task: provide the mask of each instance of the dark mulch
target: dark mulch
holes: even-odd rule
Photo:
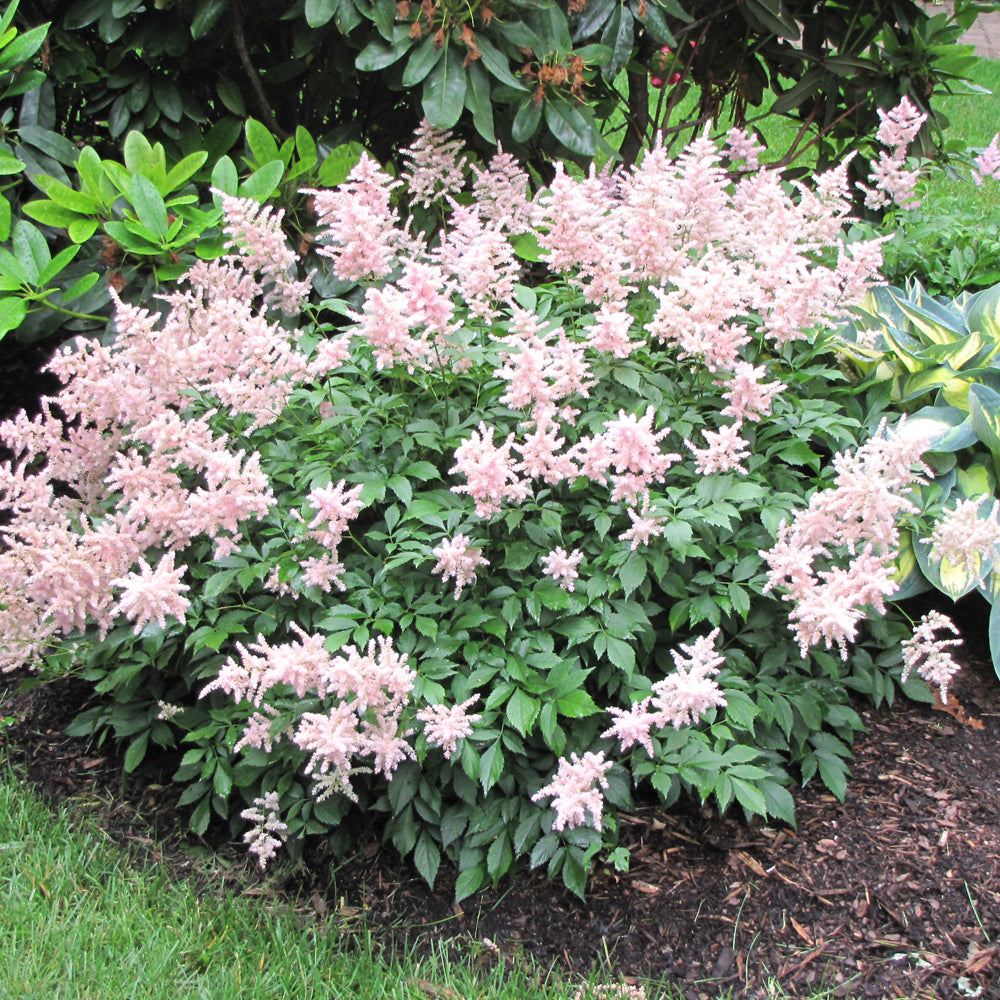
[[[798,828],[794,831],[718,817],[690,805],[667,813],[650,805],[625,818],[624,844],[632,850],[633,866],[626,875],[603,869],[592,877],[586,903],[530,873],[454,907],[447,871],[433,893],[393,855],[372,844],[347,863],[333,866],[320,855],[286,875],[280,889],[307,918],[373,930],[384,945],[446,941],[508,963],[532,960],[581,974],[602,965],[608,979],[636,976],[671,980],[692,998],[772,996],[767,987],[777,982],[791,998],[807,995],[826,985],[843,997],[1000,999],[1000,690],[983,643],[985,603],[970,603],[963,622],[966,667],[954,689],[963,711],[956,713],[908,703],[861,709],[869,731],[858,738],[847,800],[841,804],[814,782],[797,793]],[[0,700],[4,756],[51,802],[65,801],[97,822],[144,864],[162,864],[210,890],[272,896],[276,882],[254,877],[241,849],[215,829],[210,843],[186,837],[176,789],[124,772],[116,755],[65,736],[61,730],[89,699],[88,686],[68,679],[17,694],[11,678]],[[11,353],[5,343],[6,412],[40,394],[32,375],[45,353],[39,347]]]

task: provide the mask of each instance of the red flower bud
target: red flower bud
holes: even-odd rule
[[[651,77],[650,82],[651,86],[657,89],[664,87],[664,82],[661,78]]]

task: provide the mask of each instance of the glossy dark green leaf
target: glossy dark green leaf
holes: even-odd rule
[[[596,154],[596,126],[586,118],[579,108],[575,107],[563,97],[543,102],[545,122],[554,136],[571,152],[588,157]]]
[[[402,83],[404,87],[412,87],[422,82],[445,55],[445,47],[435,43],[434,36],[429,35],[415,47],[411,50],[402,77]]]
[[[522,102],[515,116],[512,128],[513,139],[518,142],[525,142],[535,134],[541,122],[542,116],[541,108],[537,106],[532,98],[527,98]]]
[[[405,35],[401,39],[390,44],[380,39],[376,39],[369,43],[356,57],[355,66],[360,72],[373,72],[386,68],[400,59],[412,47],[412,41]]]
[[[455,47],[449,47],[444,57],[438,62],[423,84],[422,107],[425,115],[432,126],[441,129],[450,129],[456,124],[464,107],[468,78],[462,63],[462,57]]]
[[[576,18],[576,25],[572,40],[577,41],[589,38],[595,35],[614,13],[620,10],[620,0],[589,0]]]
[[[229,5],[228,0],[202,0],[191,22],[190,29],[192,37],[196,39],[201,38],[209,32]]]
[[[174,122],[179,122],[183,115],[183,103],[177,87],[171,82],[157,78],[152,83],[153,98],[158,108],[166,118]]]
[[[246,116],[246,109],[242,94],[238,85],[230,78],[224,76],[219,79],[216,89],[219,97],[226,109],[241,118]]]
[[[486,37],[480,33],[477,40],[477,44],[480,51],[482,64],[492,76],[502,83],[517,90],[527,90],[526,84],[512,73],[508,58]]]
[[[771,33],[779,37],[796,40],[801,36],[800,28],[785,6],[783,0],[743,0],[742,6],[744,17],[751,26],[763,31]]]
[[[307,22],[311,28],[321,27],[334,18],[340,5],[341,0],[306,0],[305,7],[305,14]]]
[[[37,284],[40,276],[51,260],[51,256],[46,239],[36,227],[24,219],[15,224],[13,232],[12,243],[13,251],[31,284]]]

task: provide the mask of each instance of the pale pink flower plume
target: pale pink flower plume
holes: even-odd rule
[[[618,740],[622,753],[628,750],[635,744],[641,745],[650,757],[655,756],[650,730],[661,727],[661,713],[648,711],[652,699],[648,697],[634,704],[628,709],[609,707],[608,712],[615,720],[612,726],[601,734],[601,738],[613,738]]]
[[[987,177],[996,178],[1000,177],[1000,149],[997,144],[1000,140],[1000,134],[996,134],[987,148],[974,159],[975,167],[972,171],[972,177],[977,185],[981,185]]]
[[[491,159],[485,172],[473,164],[475,201],[476,208],[485,222],[501,230],[515,235],[530,232],[532,225],[532,209],[528,196],[529,178],[516,158],[502,150],[498,143],[498,151]]]
[[[416,713],[417,720],[424,723],[424,733],[429,744],[442,748],[445,759],[450,760],[457,751],[458,741],[471,735],[474,724],[481,719],[481,714],[469,714],[468,709],[480,698],[477,694],[461,703],[451,706],[436,704],[425,707]]]
[[[705,712],[714,707],[724,708],[727,704],[724,694],[714,679],[726,658],[714,648],[721,629],[716,628],[707,636],[701,636],[692,643],[681,645],[679,649],[670,651],[676,666],[676,671],[654,684],[652,704],[660,726],[671,725],[676,729],[687,724],[695,724]]]
[[[579,576],[577,568],[584,558],[584,553],[578,549],[569,554],[561,547],[557,547],[542,559],[544,573],[551,577],[564,589],[572,592],[575,588],[575,581]]]
[[[781,381],[764,382],[767,371],[765,366],[754,366],[748,362],[739,361],[734,367],[730,380],[721,382],[726,386],[723,396],[728,402],[727,406],[721,411],[721,415],[734,417],[737,422],[759,420],[770,413],[773,399],[776,394],[788,387]]]
[[[557,811],[553,829],[557,831],[578,827],[587,823],[587,813],[591,818],[591,823],[597,830],[601,830],[604,799],[600,789],[609,787],[605,774],[613,765],[613,761],[606,760],[603,752],[595,753],[587,752],[581,757],[575,753],[570,754],[572,759],[560,758],[556,773],[551,782],[530,796],[534,803],[548,797],[553,797],[552,807]]]
[[[756,170],[760,165],[760,154],[765,152],[765,148],[757,143],[755,138],[747,133],[745,129],[733,128],[728,133],[725,144],[728,151],[727,155],[731,163],[743,158],[745,170]]]
[[[640,546],[648,545],[652,538],[662,536],[665,518],[658,516],[650,515],[645,505],[640,513],[632,507],[627,508],[627,512],[632,522],[632,526],[617,537],[622,541],[629,541],[631,551],[637,551]]]
[[[459,193],[465,185],[468,158],[462,154],[462,141],[452,139],[450,131],[434,128],[425,117],[416,129],[416,137],[411,145],[401,151],[402,157],[410,162],[400,175],[406,183],[409,196],[414,203],[427,207],[436,202],[447,202],[450,196]]]
[[[949,685],[961,666],[953,659],[950,648],[962,644],[959,638],[944,639],[935,637],[934,632],[946,630],[958,636],[960,631],[948,617],[936,611],[930,611],[922,617],[911,638],[902,642],[904,669],[901,679],[905,682],[914,670],[929,684],[938,686],[942,703],[947,703]]]
[[[305,190],[301,193],[313,195],[315,208],[323,233],[323,244],[317,252],[332,259],[335,274],[342,279],[360,281],[386,277],[392,269],[398,252],[406,246],[407,241],[391,203],[391,192],[402,183],[396,181],[365,153],[351,171],[346,182],[335,190]]]
[[[617,201],[593,166],[586,179],[567,176],[562,163],[555,163],[556,175],[548,189],[540,192],[536,200],[539,244],[546,253],[546,262],[553,272],[573,275],[572,282],[582,287],[586,301],[593,303],[621,303],[631,289],[626,284],[620,225],[617,214]]]
[[[267,294],[267,299],[276,303],[287,316],[295,315],[301,309],[308,297],[311,287],[311,280],[295,281],[292,276],[299,260],[289,245],[281,226],[285,212],[265,206],[250,198],[237,198],[213,188],[211,192],[220,198],[224,214],[223,230],[227,237],[227,247],[237,250],[246,269],[259,271],[264,282],[272,285]]]
[[[620,409],[617,419],[607,422],[601,435],[581,438],[573,450],[572,455],[580,464],[580,473],[598,481],[610,478],[617,499],[622,498],[633,505],[648,496],[650,484],[664,481],[667,470],[680,459],[679,454],[662,452],[659,442],[671,432],[668,426],[654,432],[655,409],[650,405],[641,418]]]
[[[522,501],[531,495],[531,486],[518,476],[517,467],[510,454],[515,435],[509,434],[503,445],[497,446],[493,443],[494,429],[481,422],[478,431],[474,431],[455,451],[456,463],[450,471],[462,474],[466,477],[466,484],[452,487],[452,492],[469,494],[475,501],[476,516],[487,518],[498,512],[504,500]]]
[[[742,462],[750,456],[749,443],[740,435],[741,423],[725,426],[718,431],[703,430],[702,432],[708,446],[703,449],[696,448],[688,441],[684,442],[696,458],[696,467],[699,474],[706,475],[722,472],[737,471],[747,475],[748,469]]]
[[[454,596],[457,601],[463,588],[475,582],[477,568],[489,565],[489,561],[481,555],[481,550],[471,547],[471,538],[460,533],[453,538],[446,540],[431,551],[438,561],[431,572],[441,575],[444,582],[454,578],[455,582]]]
[[[498,314],[499,306],[510,300],[520,276],[521,264],[503,230],[494,224],[484,221],[474,209],[453,203],[450,226],[441,244],[435,251],[435,260],[455,281],[461,291],[463,300],[472,315],[487,322]]]
[[[876,434],[853,453],[837,453],[833,462],[837,474],[832,488],[814,493],[806,507],[780,526],[775,546],[760,553],[770,567],[765,592],[779,586],[786,591],[782,599],[794,603],[788,619],[804,657],[811,646],[823,640],[828,649],[836,645],[846,661],[848,643],[854,641],[857,626],[871,606],[877,613],[898,586],[892,579],[899,538],[898,514],[920,512],[906,492],[925,480],[926,467],[919,461],[926,443],[904,433],[905,420],[890,433],[883,422]],[[838,567],[837,561],[846,561],[846,568]]]
[[[117,609],[135,622],[134,634],[138,635],[147,623],[155,620],[161,628],[166,628],[166,616],[173,616],[182,620],[190,603],[183,593],[191,588],[180,581],[186,567],[174,567],[175,552],[170,551],[160,559],[154,572],[144,559],[139,559],[140,572],[112,580],[110,585],[124,589],[117,603]]]
[[[364,505],[360,497],[363,488],[360,484],[347,490],[345,480],[340,480],[336,485],[315,488],[308,494],[307,501],[316,512],[309,524],[310,536],[315,538],[328,549],[335,550],[343,535],[349,521],[356,517]]]
[[[243,839],[251,853],[257,855],[260,868],[264,869],[286,838],[287,825],[278,819],[279,797],[277,792],[267,792],[264,796],[255,798],[253,806],[241,812],[240,817],[253,824],[252,828],[244,833]]]
[[[877,109],[881,124],[876,136],[877,140],[890,149],[880,152],[878,161],[872,165],[869,177],[873,187],[858,185],[866,194],[865,205],[876,210],[893,202],[900,207],[906,209],[918,206],[919,202],[915,195],[915,186],[920,177],[920,169],[905,170],[907,149],[928,117],[926,113],[921,113],[905,95],[895,107],[887,112]]]
[[[980,511],[985,498],[959,499],[954,508],[946,510],[930,536],[920,541],[931,545],[931,558],[962,569],[966,575],[981,582],[1000,556],[1000,504],[992,500],[988,517],[980,517]]]

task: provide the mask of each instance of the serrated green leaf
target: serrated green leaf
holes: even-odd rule
[[[422,831],[414,848],[414,864],[423,879],[432,890],[433,888],[440,865],[441,858],[440,851],[430,836],[426,831]]]

